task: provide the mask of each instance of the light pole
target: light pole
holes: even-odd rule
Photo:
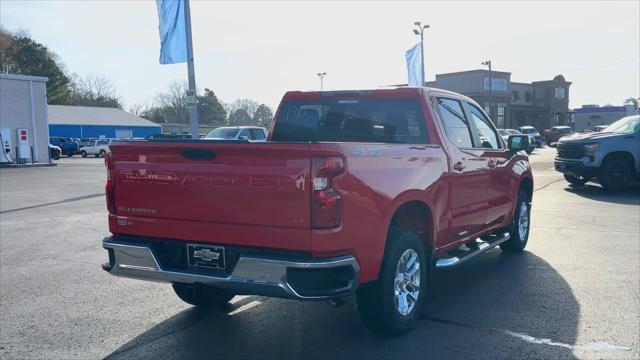
[[[320,79],[321,92],[322,90],[323,92],[323,80],[327,73],[325,72],[321,72],[323,73],[317,73],[317,75]]]
[[[493,109],[492,88],[492,65],[491,60],[486,61],[482,62],[482,65],[488,66],[489,74],[489,116],[492,120],[493,122]]]
[[[421,67],[422,79],[421,78],[422,83],[421,86],[425,86],[425,75],[424,54],[424,30],[430,28],[430,26],[425,24],[426,25],[422,25],[421,22],[418,21],[413,24],[418,28],[412,30],[415,34],[420,36],[421,48],[421,63],[422,69]]]

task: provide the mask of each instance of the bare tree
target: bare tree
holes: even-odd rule
[[[115,88],[108,78],[104,76],[96,74],[89,74],[83,77],[74,73],[71,77],[71,104],[85,106],[108,107],[121,107],[120,100],[116,94]]]
[[[155,101],[155,107],[162,109],[165,121],[171,123],[188,123],[190,118],[189,116],[189,112],[185,104],[187,84],[184,82],[175,81],[170,84],[167,92],[157,95]]]
[[[253,100],[246,98],[243,99],[238,99],[236,100],[228,106],[228,113],[234,112],[238,110],[244,110],[252,119],[254,115],[259,106],[259,103]]]

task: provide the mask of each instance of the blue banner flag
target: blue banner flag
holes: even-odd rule
[[[421,60],[422,52],[421,44],[419,43],[413,47],[408,50],[405,55],[407,63],[408,77],[408,86],[415,86],[420,87],[425,85],[422,83],[422,64]]]
[[[159,57],[160,64],[170,64],[187,62],[187,49],[185,23],[185,7],[184,0],[156,0],[157,9],[159,18],[159,30],[161,42],[160,59]]]

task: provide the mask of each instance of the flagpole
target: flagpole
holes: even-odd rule
[[[194,61],[192,39],[190,7],[189,0],[184,0],[185,22],[187,53],[188,77],[188,87],[192,94],[196,94],[195,72],[194,67]],[[199,138],[198,116],[197,106],[192,106],[190,109],[190,121],[192,138],[197,139]],[[197,101],[197,94],[196,96],[196,103]]]

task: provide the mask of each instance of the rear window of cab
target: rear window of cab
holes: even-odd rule
[[[418,99],[328,99],[304,101],[286,101],[282,104],[273,132],[272,141],[301,142],[358,142],[381,143],[417,144],[429,144],[429,139],[421,107]]]

